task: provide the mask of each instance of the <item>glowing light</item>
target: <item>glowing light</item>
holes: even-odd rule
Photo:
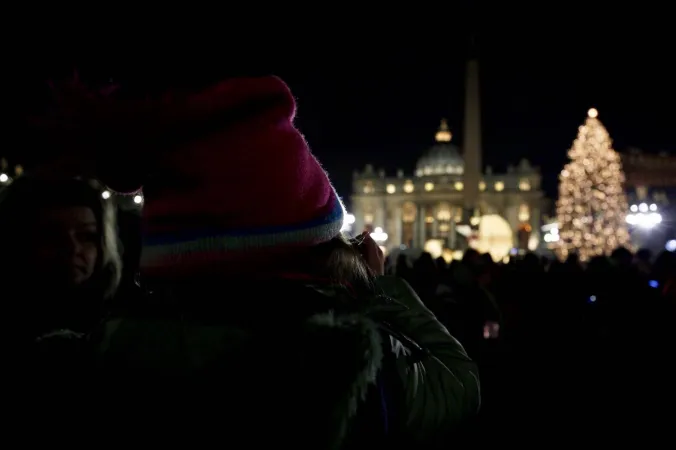
[[[396,186],[393,184],[388,184],[386,187],[386,192],[390,194],[392,194],[396,192]]]
[[[672,252],[676,252],[676,239],[673,239],[666,242],[665,248],[666,250]]]
[[[343,224],[341,228],[341,231],[347,231],[351,230],[352,226],[355,222],[356,218],[353,214],[346,213],[344,216]]]
[[[540,243],[539,236],[537,232],[535,232],[530,235],[528,240],[527,245],[528,250],[533,251],[537,250],[538,247]]]
[[[424,251],[425,251],[431,254],[433,258],[441,257],[444,249],[444,241],[440,239],[431,239],[426,241],[424,245]]]
[[[429,192],[433,190],[434,188],[434,184],[430,182],[426,183],[425,182],[424,189]]]
[[[106,190],[102,192],[101,195],[103,199],[109,199],[111,197],[111,193],[108,191]]]
[[[626,219],[626,223],[630,225],[634,225],[643,228],[649,229],[654,227],[662,222],[662,216],[658,213],[653,212],[651,213],[641,213],[631,214],[627,215]]]
[[[489,321],[484,324],[483,335],[484,339],[495,339],[499,337],[500,327],[499,323],[491,321]]]
[[[409,180],[404,184],[403,189],[405,193],[411,193],[414,191],[414,187],[413,183]]]
[[[439,130],[438,131],[435,136],[435,140],[438,142],[450,142],[452,138],[452,134],[450,132],[446,119],[442,119]]]
[[[144,199],[143,200],[143,196],[136,194],[133,198],[134,203],[139,205],[143,203]]]
[[[521,179],[519,183],[519,189],[523,191],[530,191],[531,189],[531,185],[529,180],[527,179]]]
[[[510,250],[514,246],[513,237],[513,232],[508,222],[503,218],[496,214],[487,215],[481,216],[477,238],[475,241],[475,248],[482,253],[489,253],[494,261],[499,261],[509,254]]]
[[[4,173],[1,173],[0,176],[0,182],[4,183],[8,181],[9,179],[8,175]]]
[[[385,242],[388,238],[388,234],[384,232],[382,228],[380,227],[376,227],[372,233],[370,235],[373,239],[375,241],[379,243],[381,242]]]
[[[559,238],[558,234],[557,234],[548,233],[544,235],[544,239],[546,243],[553,243],[558,241],[560,239]]]
[[[519,221],[524,222],[528,221],[530,218],[530,210],[528,205],[526,204],[521,204],[518,211],[518,215],[517,217]]]
[[[452,262],[453,258],[453,252],[451,249],[445,248],[442,251],[442,258],[448,263]]]
[[[626,214],[629,208],[623,185],[625,178],[619,154],[612,147],[610,136],[601,122],[596,119],[598,111],[592,108],[584,125],[579,127],[578,135],[568,153],[570,160],[561,172],[559,179],[559,197],[557,204],[558,239],[553,247],[558,257],[564,259],[575,251],[583,262],[595,256],[608,255],[618,247],[631,245],[626,220],[633,221]],[[648,205],[641,204],[637,206],[638,211],[648,210]]]

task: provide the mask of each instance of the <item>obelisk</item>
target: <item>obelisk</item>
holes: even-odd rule
[[[475,38],[473,37],[466,69],[465,100],[464,131],[463,156],[464,160],[464,204],[467,214],[471,215],[478,206],[479,184],[481,180],[482,168],[481,126],[479,68],[476,50]]]

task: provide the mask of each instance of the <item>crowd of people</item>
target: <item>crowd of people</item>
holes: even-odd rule
[[[531,254],[509,265],[497,265],[488,257],[469,250],[462,261],[448,265],[425,254],[413,262],[401,257],[387,274],[385,256],[367,232],[349,240],[341,234],[345,211],[326,174],[293,124],[295,101],[285,84],[276,77],[232,78],[198,93],[162,97],[156,100],[101,96],[73,83],[62,87],[54,113],[39,124],[58,158],[14,181],[0,196],[0,274],[8,319],[4,328],[8,387],[39,379],[14,400],[4,400],[14,420],[45,432],[21,437],[26,442],[77,427],[157,445],[213,445],[216,439],[235,448],[290,444],[312,448],[445,448],[466,443],[477,448],[494,438],[497,443],[540,441],[545,430],[581,436],[597,413],[612,421],[658,419],[645,412],[660,410],[653,398],[665,399],[670,373],[669,357],[674,301],[674,253],[661,255],[654,264],[623,249],[586,265],[548,263]],[[128,217],[118,227],[113,200],[102,197],[102,186],[125,194],[143,189],[146,200],[139,223]]]
[[[497,264],[487,255],[468,250],[461,261],[454,261],[449,265],[442,257],[435,260],[427,253],[414,260],[402,254],[388,264],[390,272],[407,280],[444,325],[462,342],[471,358],[478,363],[482,381],[481,435],[498,443],[538,443],[546,435],[576,440],[582,436],[602,442],[621,442],[629,438],[661,440],[670,434],[669,422],[674,416],[669,403],[674,397],[674,322],[676,318],[676,253],[665,251],[655,257],[643,249],[633,254],[628,249],[619,248],[607,257],[598,257],[582,265],[573,254],[565,263],[532,254],[516,257],[507,264]],[[525,433],[524,427],[539,431]]]

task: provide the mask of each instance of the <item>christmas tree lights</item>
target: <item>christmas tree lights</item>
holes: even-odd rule
[[[593,108],[588,111],[586,123],[579,128],[578,135],[568,153],[570,161],[564,168],[559,177],[559,199],[557,203],[557,212],[559,228],[559,239],[554,248],[559,258],[566,259],[570,253],[577,253],[581,261],[586,261],[597,255],[607,255],[619,246],[629,246],[630,238],[625,219],[629,209],[623,186],[624,178],[620,156],[612,147],[612,142],[607,131],[598,119],[598,111]]]

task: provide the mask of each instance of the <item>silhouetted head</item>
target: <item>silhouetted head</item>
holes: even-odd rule
[[[633,256],[630,250],[624,247],[620,247],[616,249],[611,253],[611,258],[614,263],[620,267],[627,267],[631,265],[633,260]]]
[[[635,255],[637,260],[644,263],[649,263],[652,259],[652,253],[649,249],[643,248],[637,251],[636,255]]]

